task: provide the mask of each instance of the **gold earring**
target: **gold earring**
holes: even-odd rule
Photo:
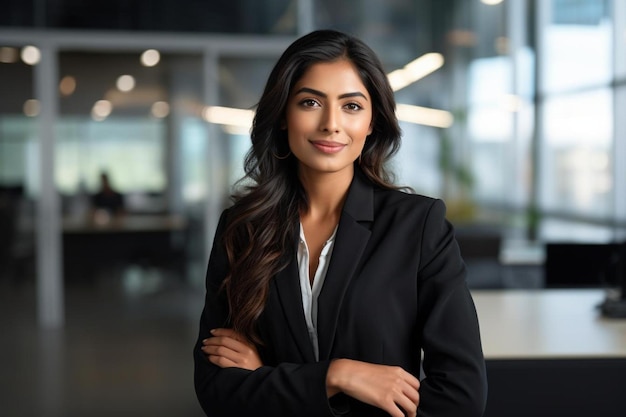
[[[289,152],[284,156],[280,156],[278,155],[272,151],[272,155],[277,159],[282,160],[286,159],[291,155],[291,151],[289,149]]]

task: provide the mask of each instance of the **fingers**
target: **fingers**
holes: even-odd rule
[[[406,412],[406,417],[414,417],[416,416],[419,400],[419,395],[417,391],[411,386],[407,385],[406,389],[399,395],[395,401],[395,405],[405,412],[399,416],[404,416]]]
[[[203,340],[203,345],[202,350],[205,354],[223,357],[235,363],[243,356],[250,354],[250,348],[240,342],[228,337],[215,337]]]
[[[239,334],[231,329],[225,329],[221,328],[212,330],[213,337],[208,338],[203,340],[201,349],[212,363],[223,368],[228,367],[238,367],[250,370],[254,370],[263,366],[255,346],[244,338]]]
[[[217,355],[210,355],[210,354],[207,356],[209,361],[215,365],[219,366],[221,368],[238,367],[238,364],[237,364],[230,359],[226,357]]]
[[[210,331],[213,336],[219,337],[221,336],[228,337],[232,338],[236,340],[242,341],[246,340],[246,338],[239,334],[239,333],[232,329],[224,328],[217,328]]]
[[[228,336],[215,336],[202,341],[204,347],[211,346],[222,346],[227,348],[236,352],[244,352],[250,349],[250,346],[238,340]]]
[[[420,398],[419,393],[420,382],[415,376],[403,370],[403,381],[405,384],[402,395],[397,403],[404,411],[408,417],[416,417]]]
[[[346,394],[383,410],[393,417],[415,417],[419,402],[419,380],[414,376],[400,367],[374,364],[359,361],[341,359],[331,362],[327,376],[327,391],[330,396],[342,391]]]
[[[391,389],[391,391],[387,393],[388,399],[381,404],[383,409],[395,417],[416,417],[419,400],[419,393],[411,384],[404,380],[397,383],[395,387]]]
[[[256,355],[256,349],[238,342],[233,342],[232,339],[228,340],[215,340],[212,338],[203,343],[202,351],[206,354],[225,356],[234,361],[237,362],[237,358],[244,358]]]

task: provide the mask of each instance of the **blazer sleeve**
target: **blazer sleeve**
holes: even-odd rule
[[[206,295],[204,308],[201,315],[198,338],[193,350],[194,364],[194,382],[197,398],[206,415],[211,417],[234,416],[240,417],[253,416],[309,416],[314,417],[333,416],[326,393],[326,378],[329,362],[303,363],[282,363],[274,367],[264,366],[254,371],[237,368],[221,368],[211,363],[200,349],[202,345],[202,340],[211,336],[209,332],[214,328],[228,326],[228,305],[220,286],[228,270],[228,264],[221,238],[225,227],[226,211],[220,219],[209,261],[206,279]]]
[[[418,279],[418,316],[421,328],[421,345],[424,353],[423,366],[425,377],[421,383],[418,415],[425,417],[441,417],[482,416],[485,408],[487,393],[487,384],[485,364],[481,345],[478,320],[474,304],[466,283],[466,271],[452,227],[445,217],[445,206],[441,200],[435,200],[429,211],[424,227]]]

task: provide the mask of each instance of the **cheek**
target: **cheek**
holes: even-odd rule
[[[346,129],[350,129],[355,139],[359,138],[359,139],[367,137],[372,131],[373,125],[373,117],[371,111],[367,111],[359,116],[353,119],[349,120],[349,125],[346,125]]]
[[[312,116],[299,113],[294,114],[288,114],[286,118],[285,127],[288,133],[289,138],[290,137],[309,131],[313,129],[317,126],[315,120]]]
[[[371,124],[367,121],[360,120],[362,121],[354,121],[353,123],[346,127],[351,133],[351,135],[355,141],[364,141],[367,136],[371,133]]]

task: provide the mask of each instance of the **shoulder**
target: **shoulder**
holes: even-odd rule
[[[379,213],[384,212],[394,212],[398,214],[403,213],[419,213],[425,215],[432,211],[443,213],[445,216],[445,203],[440,199],[419,194],[415,194],[399,190],[381,189],[374,189],[374,200],[375,212]]]
[[[446,233],[450,230],[450,225],[446,218],[446,208],[444,202],[440,199],[418,194],[413,194],[395,190],[382,190],[376,189],[374,193],[373,216],[373,228],[384,234],[392,234],[399,233],[403,235],[408,234],[407,241],[418,236],[431,236]]]
[[[344,212],[357,221],[373,222],[385,225],[407,225],[412,224],[417,227],[426,220],[433,219],[439,222],[445,215],[445,206],[442,200],[419,194],[414,194],[391,188],[378,186],[369,181],[362,175],[356,175],[344,205]]]
[[[389,239],[398,249],[403,248],[400,252],[421,253],[429,259],[437,252],[439,246],[450,242],[450,238],[454,233],[452,225],[446,218],[446,208],[444,202],[440,199],[418,194],[414,194],[392,190],[378,190],[374,190],[374,207],[371,225],[372,236],[376,236],[381,239]]]

